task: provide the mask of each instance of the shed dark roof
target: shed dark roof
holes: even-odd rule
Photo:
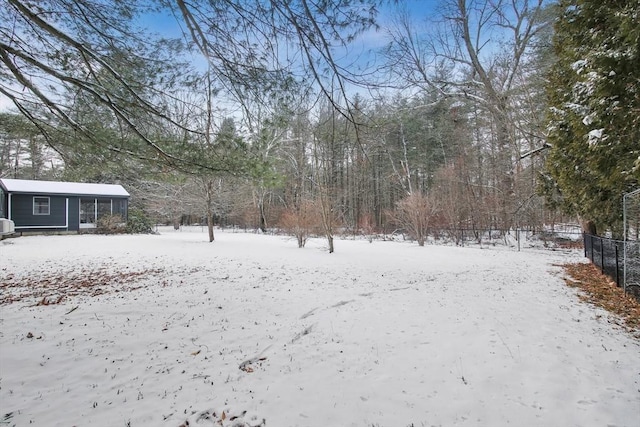
[[[0,179],[0,186],[8,192],[13,193],[46,194],[73,195],[110,196],[127,197],[131,195],[120,185],[108,184],[80,183],[70,182],[44,181],[12,179],[3,179]]]

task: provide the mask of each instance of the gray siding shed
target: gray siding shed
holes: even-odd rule
[[[129,194],[121,185],[76,183],[64,182],[0,179],[0,216],[14,221],[16,231],[34,231],[38,230],[65,231],[76,231],[95,228],[97,222],[102,216],[120,214],[125,222],[127,217]]]

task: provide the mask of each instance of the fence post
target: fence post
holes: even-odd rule
[[[599,237],[600,241],[601,259],[601,271],[604,275],[605,272],[604,263],[604,240],[601,236],[600,239]]]
[[[584,256],[585,258],[588,257],[587,254],[587,236],[586,232],[583,231],[583,240],[584,252]]]
[[[615,251],[615,263],[616,279],[616,283],[618,287],[621,287],[619,275],[619,258],[618,247],[617,242],[615,245],[614,243]]]

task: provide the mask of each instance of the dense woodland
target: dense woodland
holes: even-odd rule
[[[310,232],[327,236],[331,252],[333,234],[404,231],[423,244],[427,236],[444,234],[456,239],[461,230],[542,229],[562,221],[578,221],[601,232],[622,233],[621,195],[640,187],[640,2],[636,0],[559,0],[440,0],[434,8],[419,14],[401,1],[221,0],[103,1],[51,0],[34,3],[17,0],[0,0],[0,96],[8,103],[0,118],[0,177],[122,183],[132,194],[132,205],[154,221],[169,223],[205,223],[290,231],[302,247]],[[159,35],[144,19],[165,21],[176,33]]]

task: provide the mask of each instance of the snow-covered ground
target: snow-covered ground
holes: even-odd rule
[[[397,242],[337,240],[335,254],[328,254],[323,239],[311,240],[305,249],[298,249],[294,240],[285,237],[217,231],[215,243],[207,243],[206,230],[196,228],[147,236],[34,236],[0,241],[0,278],[3,301],[19,300],[0,306],[0,425],[33,426],[239,426],[450,426],[640,426],[640,342],[607,321],[608,314],[578,301],[575,291],[564,286],[558,264],[583,260],[579,251],[428,246]]]

